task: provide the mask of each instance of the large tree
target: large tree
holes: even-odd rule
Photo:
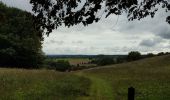
[[[39,67],[42,63],[43,57],[41,49],[41,42],[43,39],[41,35],[42,35],[42,31],[34,29],[33,25],[33,21],[32,16],[30,13],[14,8],[10,8],[5,6],[5,5],[0,2],[0,67],[10,67],[35,68]]]
[[[166,12],[169,12],[170,8],[170,0],[30,0],[30,2],[33,6],[33,9],[32,9],[35,13],[35,18],[36,28],[38,29],[40,28],[46,30],[47,35],[48,34],[54,29],[56,29],[63,24],[69,27],[81,23],[85,26],[94,22],[98,22],[101,18],[100,16],[96,16],[99,12],[101,15],[105,15],[105,17],[107,17],[112,14],[119,15],[120,15],[125,12],[129,21],[136,19],[140,20],[140,19],[150,15],[152,17],[154,17],[155,13],[158,9],[160,6],[165,9]],[[167,21],[170,25],[170,16],[167,16],[166,22]]]

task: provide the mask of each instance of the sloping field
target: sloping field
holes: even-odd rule
[[[97,95],[103,96],[100,98],[105,98],[101,100],[127,100],[127,95],[128,87],[129,87],[133,86],[136,90],[136,97],[135,95],[136,100],[170,100],[170,55],[166,55],[168,56],[162,56],[145,59],[133,62],[115,65],[109,66],[105,66],[108,68],[92,69],[93,70],[84,71],[84,73],[87,77],[91,78],[99,79],[105,82],[105,84],[104,85],[101,81],[99,84],[100,84],[102,88],[107,82],[107,89],[110,85],[111,90],[107,90],[113,93],[107,94],[97,94],[100,92],[95,92],[97,97]],[[111,95],[115,98],[110,99]],[[97,91],[103,91],[101,90],[103,89],[99,90]]]
[[[170,100],[170,56],[169,55],[165,56],[162,56],[145,59],[133,62],[115,65],[107,66],[103,66],[107,68],[100,68],[88,70],[84,70],[75,72],[67,73],[62,73],[50,70],[35,70],[13,69],[0,69],[0,100],[77,100],[127,100],[127,91],[128,87],[133,86],[136,90],[136,94],[135,96],[136,100]]]

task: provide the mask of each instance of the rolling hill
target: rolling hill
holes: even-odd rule
[[[159,56],[151,58],[144,59],[132,62],[122,64],[107,66],[104,67],[106,68],[99,68],[86,71],[82,72],[90,78],[94,79],[97,81],[98,79],[103,82],[95,82],[100,84],[100,88],[97,89],[94,94],[98,94],[98,96],[101,96],[102,100],[127,100],[127,93],[128,87],[129,87],[133,86],[136,90],[136,100],[169,100],[170,98],[170,85],[169,87],[170,81],[170,55],[165,55],[167,56]],[[109,88],[111,93],[104,95],[103,90],[107,89],[105,88]],[[104,84],[101,83],[104,82]],[[96,98],[98,98],[97,95]],[[101,90],[99,89],[102,88]]]

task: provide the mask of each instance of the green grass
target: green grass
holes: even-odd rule
[[[127,100],[127,91],[129,87],[133,86],[136,90],[136,94],[135,96],[136,100],[170,100],[170,56],[163,56],[155,57],[127,63],[107,66],[104,66],[105,68],[78,71],[69,73],[62,73],[50,70],[35,70],[13,69],[0,69],[0,100]]]
[[[81,97],[77,100],[112,100],[114,99],[112,94],[113,92],[111,85],[106,81],[100,78],[95,77],[86,75],[82,74],[84,73],[78,72],[80,73],[76,73],[76,75],[81,76],[83,76],[91,80],[91,84],[89,92],[90,95],[87,97],[88,96],[84,97]]]
[[[81,76],[76,76],[71,74],[65,73],[61,73],[53,71],[39,70],[26,70],[8,69],[0,69],[0,100],[75,100],[77,97],[82,96],[87,96],[90,84],[90,80]]]
[[[167,56],[157,57],[128,63],[109,66],[107,67],[109,68],[95,69],[97,70],[84,71],[84,74],[89,75],[87,76],[99,78],[106,81],[108,83],[110,83],[110,86],[107,86],[112,88],[112,93],[111,93],[114,97],[114,99],[112,100],[127,100],[127,91],[129,87],[133,86],[136,90],[136,94],[135,96],[136,100],[170,100],[170,57],[169,55]]]

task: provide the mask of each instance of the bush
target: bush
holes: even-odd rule
[[[71,69],[71,66],[69,62],[65,60],[60,60],[56,61],[55,59],[49,59],[45,61],[45,64],[48,69],[54,69],[60,71],[66,71]]]
[[[165,55],[165,53],[163,52],[161,52],[156,55],[160,56]]]
[[[132,51],[130,52],[129,52],[127,57],[127,61],[131,61],[138,60],[142,58],[141,53],[137,51]]]
[[[149,53],[145,56],[147,57],[151,57],[156,56],[152,53]]]
[[[58,60],[56,63],[56,70],[64,71],[69,70],[70,70],[71,66],[69,62],[65,60]]]

